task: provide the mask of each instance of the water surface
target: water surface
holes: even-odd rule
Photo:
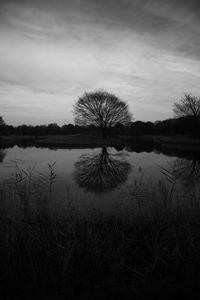
[[[129,148],[118,150],[114,148],[78,149],[56,149],[29,147],[25,148],[15,147],[0,150],[0,171],[1,181],[8,179],[15,173],[16,164],[21,169],[32,174],[36,177],[46,178],[46,190],[49,190],[49,179],[51,171],[54,176],[51,186],[51,196],[54,200],[53,204],[54,208],[62,210],[65,205],[70,201],[74,205],[81,209],[86,208],[107,210],[115,203],[119,202],[128,203],[131,199],[130,189],[136,182],[147,181],[152,185],[162,179],[166,180],[166,176],[163,171],[173,167],[173,175],[185,186],[190,186],[198,185],[200,176],[198,157],[186,155],[170,151],[166,154],[153,150],[148,151],[140,149],[140,151]]]

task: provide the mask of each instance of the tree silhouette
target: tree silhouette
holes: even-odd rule
[[[87,191],[101,193],[108,192],[113,190],[120,184],[126,181],[129,172],[131,168],[129,163],[124,159],[123,155],[109,153],[105,147],[97,154],[88,155],[82,155],[79,160],[75,164],[75,170],[74,175],[75,179],[81,188],[82,186]]]
[[[180,99],[180,102],[178,103],[174,103],[174,113],[176,117],[184,117],[191,116],[189,117],[199,118],[200,116],[200,98],[198,98],[189,94],[185,93],[184,98]]]
[[[2,136],[3,132],[3,128],[5,124],[4,120],[3,119],[1,115],[0,118],[0,138]]]
[[[127,104],[114,95],[104,91],[98,91],[91,93],[86,93],[81,97],[78,100],[74,106],[75,124],[82,126],[86,126],[93,125],[99,128],[101,131],[103,138],[105,138],[107,134],[108,128],[115,126],[118,123],[125,125],[131,121],[131,115],[129,112]]]
[[[0,116],[0,125],[4,125],[5,123],[2,116]]]

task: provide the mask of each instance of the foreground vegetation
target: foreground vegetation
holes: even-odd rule
[[[1,280],[0,292],[3,299],[150,299],[183,299],[193,295],[199,296],[200,262],[200,191],[198,187],[194,188],[186,193],[180,189],[175,181],[167,174],[170,184],[159,182],[154,185],[135,180],[127,193],[131,193],[132,201],[128,207],[124,204],[117,208],[113,206],[113,213],[104,213],[96,211],[88,211],[87,214],[80,213],[68,202],[67,208],[59,214],[54,212],[51,208],[53,183],[56,175],[53,170],[53,166],[49,166],[49,178],[41,177],[35,178],[32,170],[27,171],[21,170],[16,166],[15,172],[10,180],[1,184],[0,248]],[[17,213],[10,213],[11,208],[7,203],[17,203]],[[37,201],[37,210],[29,210],[30,206]]]

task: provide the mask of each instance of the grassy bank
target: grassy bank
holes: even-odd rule
[[[151,143],[155,145],[155,147],[161,147],[164,149],[171,149],[187,151],[200,151],[200,138],[195,137],[187,135],[178,135],[166,136],[146,135],[143,135],[139,136],[121,136],[119,137],[122,142],[127,143],[133,144],[138,141],[142,142]]]
[[[40,147],[64,147],[69,149],[72,148],[76,149],[77,148],[91,148],[102,147],[113,146],[113,147],[117,146],[121,146],[124,144],[116,137],[109,137],[105,139],[104,140],[101,136],[85,135],[77,134],[73,134],[71,135],[56,135],[34,136],[3,136],[1,140],[1,144],[4,146],[12,146],[20,144],[21,144]]]
[[[1,139],[0,144],[5,147],[13,146],[16,144],[21,144],[39,147],[64,147],[69,149],[72,148],[85,148],[108,147],[108,146],[115,147],[122,147],[140,142],[150,143],[156,147],[160,147],[168,149],[182,150],[189,151],[200,151],[200,139],[189,136],[180,135],[168,136],[155,136],[151,135],[133,136],[110,136],[104,139],[100,136],[91,135],[73,134],[69,135],[47,135],[41,136],[17,135],[3,136]]]
[[[91,210],[87,215],[80,214],[71,205],[59,215],[50,210],[51,194],[51,184],[54,177],[53,171],[51,170],[48,185],[40,185],[38,179],[28,175],[21,170],[17,170],[14,179],[1,185],[0,249],[1,277],[0,293],[3,299],[186,299],[194,295],[199,296],[200,264],[200,189],[191,190],[186,193],[178,190],[173,182],[170,187],[159,181],[155,186],[135,181],[128,192],[132,194],[132,202],[128,208],[122,205],[117,212],[110,215]],[[23,213],[20,218],[15,218],[6,213],[2,204],[10,199],[20,201]],[[36,214],[26,213],[24,209],[30,201],[39,201],[38,209]]]

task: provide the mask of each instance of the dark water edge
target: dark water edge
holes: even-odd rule
[[[114,147],[118,151],[125,149],[130,152],[134,152],[138,153],[145,152],[149,153],[151,152],[155,152],[164,154],[168,156],[175,157],[184,158],[189,160],[196,159],[200,159],[200,139],[187,137],[183,136],[175,137],[160,137],[150,136],[128,137],[109,138],[105,140],[99,137],[78,135],[69,135],[65,136],[45,136],[41,137],[27,136],[5,136],[0,139],[0,149],[12,148],[15,146],[25,149],[29,147],[44,148],[48,148],[49,150],[66,149],[90,149],[106,147]]]
[[[41,136],[19,135],[14,135],[2,136],[0,140],[0,144],[5,147],[11,147],[20,144],[37,146],[58,147],[69,149],[73,148],[82,148],[107,147],[123,147],[127,145],[131,145],[137,143],[152,144],[161,146],[167,148],[171,148],[188,151],[200,151],[200,137],[195,136],[183,135],[161,136],[146,135],[142,136],[110,136],[105,139],[102,139],[101,136],[93,135],[70,134],[68,135],[47,135]]]

